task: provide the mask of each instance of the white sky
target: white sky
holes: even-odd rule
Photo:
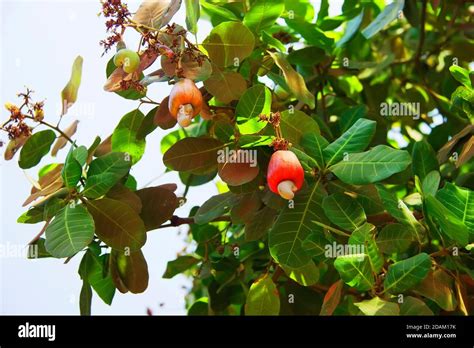
[[[84,58],[82,80],[77,103],[71,108],[62,125],[66,126],[76,118],[80,120],[78,131],[75,137],[79,144],[89,146],[97,134],[104,138],[110,134],[122,116],[137,107],[138,103],[103,91],[102,87],[105,80],[105,67],[113,52],[101,58],[102,49],[98,43],[105,35],[104,19],[96,16],[100,9],[99,0],[56,0],[52,1],[30,0],[0,0],[0,82],[1,121],[7,116],[2,107],[6,101],[16,102],[16,93],[24,90],[24,85],[34,89],[37,100],[46,99],[46,119],[55,122],[59,110],[60,92],[69,78],[72,62],[78,54]],[[82,284],[77,272],[81,256],[76,256],[66,266],[58,259],[25,260],[25,258],[0,255],[0,314],[79,314],[78,297]],[[180,275],[169,281],[161,278],[166,266],[166,262],[175,258],[177,253],[184,247],[183,234],[178,237],[178,228],[151,231],[143,251],[148,263],[150,278],[149,287],[144,294],[120,294],[117,290],[112,306],[105,305],[95,294],[92,307],[92,314],[144,314],[148,306],[156,314],[185,314],[184,298],[186,291],[181,286],[189,286],[189,280]],[[16,220],[26,209],[21,207],[31,187],[22,171],[17,165],[17,156],[12,162],[4,162],[2,150],[0,169],[0,248],[23,247],[40,231],[42,224],[28,225],[17,224]],[[168,132],[157,130],[148,137],[145,155],[132,171],[140,186],[164,172],[160,149],[160,139]],[[190,189],[188,204],[177,211],[177,215],[185,216],[192,206],[201,204],[217,190],[213,184]],[[152,99],[160,101],[171,89],[165,84],[150,85],[148,94]],[[199,39],[203,39],[211,28],[209,22],[199,21]],[[154,183],[180,182],[174,174],[166,174]],[[46,156],[38,167],[27,171],[32,177],[36,177],[38,168],[55,160]],[[184,5],[172,21],[184,25]],[[331,15],[336,15],[342,1],[331,3]],[[131,47],[136,47],[137,34],[126,38]],[[137,1],[126,1],[133,12],[139,6]],[[57,161],[63,161],[67,149],[61,151]],[[182,184],[178,189],[178,195],[185,189]],[[319,1],[313,1],[317,13]],[[166,303],[162,308],[158,303]],[[0,139],[6,140],[2,133]],[[143,107],[142,112],[150,109]]]

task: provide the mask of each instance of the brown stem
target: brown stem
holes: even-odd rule
[[[31,119],[57,132],[75,147],[77,147],[77,146],[73,140],[59,128],[45,121],[41,120],[39,121],[34,119],[34,117],[27,115],[25,115],[25,118]]]
[[[279,266],[277,266],[274,273],[273,272],[272,280],[275,284],[278,280],[284,273],[283,269]]]
[[[415,63],[417,66],[419,65],[423,47],[424,46],[425,36],[425,24],[426,20],[427,4],[427,0],[423,0],[422,7],[421,15],[420,28],[420,37],[418,46],[417,51],[415,57]]]
[[[33,244],[40,239],[40,238],[44,233],[46,229],[50,223],[51,222],[51,218],[47,220],[45,224],[41,230],[28,244],[28,245],[32,245]]]
[[[176,227],[185,224],[194,224],[195,222],[193,217],[179,217],[175,215],[173,215],[171,219],[169,224],[162,225],[157,228],[159,229],[169,227]],[[230,222],[231,220],[230,216],[222,216],[214,219],[210,222],[214,222],[225,221]]]
[[[389,223],[395,223],[398,221],[392,217],[389,213],[384,212],[379,214],[373,215],[368,216],[367,219],[368,222],[375,225],[381,225]],[[416,219],[419,220],[423,219],[423,215],[417,211],[413,211],[413,214]]]

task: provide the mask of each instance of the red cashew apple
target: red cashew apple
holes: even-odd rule
[[[293,199],[295,192],[302,188],[304,181],[304,171],[297,157],[293,152],[286,150],[278,150],[272,154],[268,167],[267,176],[267,180],[270,190],[275,193],[280,195],[283,198],[288,200]]]
[[[175,84],[170,93],[168,105],[170,113],[183,128],[189,125],[194,117],[199,114],[202,108],[203,100],[202,94],[193,81],[187,78],[180,80]]]

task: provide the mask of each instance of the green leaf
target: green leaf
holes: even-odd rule
[[[289,110],[284,110],[281,114],[280,128],[286,139],[290,141],[295,147],[299,147],[299,146],[304,135],[310,133],[314,133],[319,134],[320,132],[319,127],[316,121],[302,111],[296,110],[291,111]]]
[[[428,173],[434,170],[437,170],[439,166],[436,156],[436,154],[431,146],[428,142],[424,141],[419,141],[414,144],[413,149],[412,156],[413,160],[412,163],[413,171],[414,175],[417,175],[422,181]]]
[[[248,57],[253,51],[255,43],[255,38],[251,31],[243,24],[239,22],[223,22],[212,29],[208,37],[204,40],[203,45],[209,55],[210,60],[219,67],[227,67],[236,63],[240,65],[244,59]]]
[[[414,292],[427,298],[433,301],[441,308],[446,311],[454,311],[457,307],[456,296],[453,289],[454,281],[443,269],[436,269],[428,274],[424,280],[413,289]]]
[[[92,289],[90,285],[87,281],[83,281],[83,284],[81,289],[79,302],[80,310],[80,315],[85,316],[89,316],[91,315],[91,311],[92,297],[93,296]]]
[[[233,12],[228,9],[224,7],[219,5],[215,5],[209,2],[205,1],[200,1],[203,11],[211,17],[211,21],[214,26],[226,21],[238,21],[239,19]]]
[[[157,228],[172,217],[175,210],[178,206],[178,200],[175,194],[171,191],[163,187],[150,187],[139,190],[134,193],[140,198],[142,205],[140,215],[145,225],[147,231],[153,230]]]
[[[266,276],[256,280],[251,286],[248,293],[245,308],[245,315],[264,315],[269,316],[274,315],[278,315],[280,311],[280,300],[278,291],[270,276]]]
[[[376,185],[378,192],[386,210],[398,221],[405,225],[409,226],[411,231],[413,231],[419,243],[422,241],[422,238],[425,233],[425,229],[421,223],[417,221],[413,214],[403,201],[399,199],[393,194],[381,185]]]
[[[379,274],[382,269],[384,264],[384,260],[383,256],[378,247],[375,240],[375,236],[376,235],[372,234],[367,236],[365,243],[365,247],[367,251],[367,255],[368,255],[372,270],[373,274]]]
[[[287,59],[290,64],[295,65],[307,67],[312,67],[317,64],[327,59],[327,57],[324,50],[318,47],[313,46],[309,46],[301,49],[291,51],[288,55]]]
[[[474,89],[469,89],[463,86],[459,86],[454,92],[451,96],[451,104],[450,109],[458,113],[463,117],[467,117],[471,119],[474,118]]]
[[[162,277],[166,279],[170,279],[179,274],[184,272],[201,261],[201,260],[189,255],[180,256],[176,259],[167,263],[166,270]]]
[[[285,9],[285,5],[283,1],[279,0],[256,0],[252,5],[249,11],[245,15],[243,21],[244,24],[258,34],[262,29],[272,26],[275,22],[280,16]]]
[[[365,223],[353,231],[349,239],[349,245],[357,247],[362,245],[364,248],[364,252],[369,260],[370,264],[373,274],[379,274],[382,269],[384,262],[384,260],[375,241],[375,234],[376,230],[375,226],[369,223]]]
[[[362,31],[362,35],[367,39],[371,38],[391,22],[396,19],[399,14],[403,9],[404,5],[404,0],[395,0],[384,8],[384,10],[377,16],[373,22]]]
[[[64,166],[62,170],[61,174],[64,184],[68,188],[75,188],[80,179],[82,175],[82,167],[80,163],[75,159],[73,149],[71,149],[66,158]]]
[[[449,69],[452,75],[455,79],[466,87],[468,88],[472,88],[473,87],[469,76],[469,71],[457,65],[450,65]]]
[[[94,219],[97,235],[104,243],[113,248],[119,250],[126,250],[135,251],[141,248],[146,243],[146,235],[144,223],[136,212],[128,204],[115,200],[106,198],[101,199],[92,201],[92,200],[87,201],[87,207]]]
[[[302,248],[302,243],[312,232],[321,231],[320,223],[327,225],[330,223],[322,212],[322,202],[326,194],[319,181],[310,186],[306,192],[301,192],[295,196],[294,203],[294,207],[290,208],[288,204],[282,210],[269,234],[269,246],[271,255],[276,261],[282,265],[297,268],[304,266],[311,260],[311,256]]]
[[[315,284],[319,281],[320,275],[319,269],[312,260],[306,264],[302,266],[297,268],[293,268],[288,266],[282,265],[281,266],[285,272],[288,277],[298,283],[304,286],[310,286]]]
[[[81,263],[79,272],[82,279],[92,286],[92,287],[103,301],[107,304],[111,305],[115,292],[115,286],[110,275],[108,272],[108,255],[98,255],[89,249],[84,255]]]
[[[267,32],[263,30],[261,32],[261,37],[262,41],[268,45],[270,47],[276,48],[277,49],[281,52],[285,52],[287,50],[286,49],[283,43],[279,40],[275,38]]]
[[[440,174],[437,170],[433,170],[426,175],[422,182],[422,189],[423,193],[425,196],[430,195],[435,196],[439,186],[441,179]]]
[[[28,251],[27,255],[28,259],[48,258],[53,257],[46,249],[45,244],[45,240],[44,238],[40,238],[35,242],[33,243],[28,245]]]
[[[361,24],[364,16],[364,10],[362,10],[360,14],[353,18],[348,22],[347,21],[346,29],[343,36],[341,38],[336,44],[337,49],[338,48],[343,47],[347,42],[351,40],[351,38],[355,35]]]
[[[144,154],[146,142],[143,138],[141,139],[138,138],[138,133],[145,117],[143,113],[138,108],[124,115],[115,129],[112,135],[111,141],[112,147],[112,151],[117,152],[122,152],[130,155],[132,163],[132,165],[138,162]]]
[[[186,12],[186,26],[189,32],[190,32],[196,35],[198,30],[197,22],[198,22],[200,15],[200,9],[199,0],[185,0]]]
[[[121,178],[129,172],[131,164],[127,155],[123,153],[117,152],[111,152],[97,158],[93,160],[90,164],[87,174],[88,178],[93,176],[102,174],[106,173],[110,173],[115,175]]]
[[[73,63],[70,79],[64,88],[61,93],[62,111],[61,115],[65,115],[70,107],[76,102],[77,98],[78,90],[80,86],[81,82],[82,71],[83,59],[81,56],[77,56]]]
[[[158,125],[154,123],[155,116],[159,107],[160,106],[157,106],[149,111],[146,115],[137,131],[136,135],[136,139],[139,141],[144,139],[158,127]]]
[[[72,155],[77,162],[82,166],[83,166],[86,164],[88,156],[88,149],[84,146],[80,146],[78,147],[73,149],[72,151]]]
[[[444,205],[439,200],[432,196],[427,196],[425,199],[425,204],[429,218],[439,226],[442,234],[446,236],[451,240],[456,242],[461,246],[467,245],[469,241],[469,231],[466,225],[458,217],[453,211],[451,207],[449,208]]]
[[[355,307],[356,305],[364,315],[373,316],[395,316],[400,314],[399,306],[395,303],[386,301],[378,297],[375,297],[370,300],[362,301],[363,302],[354,303]]]
[[[225,146],[221,141],[213,138],[195,138],[189,137],[181,140],[176,143],[167,150],[163,157],[164,164],[170,169],[178,171],[184,171],[196,174],[205,174],[216,169],[217,163],[217,151]]]
[[[190,316],[205,316],[209,315],[209,308],[208,299],[207,297],[203,297],[198,299],[188,308],[187,315]]]
[[[366,217],[365,213],[361,205],[354,199],[342,193],[335,193],[325,198],[322,205],[325,214],[331,222],[340,227],[349,231],[353,231],[366,222]]]
[[[366,254],[347,254],[349,255],[338,256],[334,262],[334,266],[339,273],[343,281],[350,286],[355,288],[360,291],[366,291],[372,288],[375,280],[373,276],[369,259]]]
[[[379,233],[376,241],[379,248],[382,252],[389,255],[393,253],[402,253],[406,251],[414,241],[413,232],[408,228],[401,224],[395,223],[386,225]]]
[[[259,114],[268,114],[270,110],[272,99],[270,90],[262,84],[258,84],[245,91],[239,100],[236,109],[237,122],[242,134],[251,133],[256,133],[265,127],[266,123],[259,120]],[[251,131],[246,130],[251,128]]]
[[[286,19],[286,24],[291,28],[297,32],[306,40],[308,44],[313,45],[322,49],[329,52],[333,50],[334,39],[327,36],[318,26],[313,23],[303,21]]]
[[[349,195],[355,198],[362,206],[367,215],[373,215],[381,213],[385,210],[375,185],[361,185],[359,186],[346,184],[338,180],[333,180],[329,182],[328,188],[329,192],[335,192],[344,193]]]
[[[403,302],[400,306],[400,315],[407,316],[433,316],[434,314],[432,310],[422,301],[412,296],[408,296],[404,298]]]
[[[468,189],[459,187],[451,183],[447,182],[443,188],[436,193],[436,198],[469,229],[470,234],[474,234],[474,192]]]
[[[238,103],[236,109],[236,114],[238,118],[245,119],[253,118],[258,116],[263,113],[265,114],[269,113],[271,104],[271,93],[269,89],[263,85],[258,84],[250,88],[243,94]]]
[[[160,148],[160,149],[163,155],[169,148],[180,140],[186,138],[186,134],[188,131],[187,129],[186,131],[182,128],[179,129],[171,132],[166,135],[161,139]],[[188,129],[191,128],[192,130],[193,125],[189,125]]]
[[[200,224],[205,224],[222,215],[229,211],[233,206],[239,202],[239,197],[231,192],[227,192],[225,193],[213,196],[209,199],[199,208],[194,216],[195,223]]]
[[[56,138],[54,131],[50,130],[44,130],[36,133],[29,137],[26,142],[21,149],[19,163],[20,168],[25,169],[31,168],[37,165],[41,160],[49,151],[53,142]]]
[[[88,178],[83,193],[88,198],[98,198],[104,195],[121,179],[129,172],[131,164],[130,158],[126,154],[118,152],[112,152],[99,157],[93,160],[90,165],[87,174]]]
[[[44,207],[32,207],[34,208],[29,209],[24,213],[17,219],[17,223],[34,224],[45,220],[44,215]]]
[[[313,132],[314,133],[307,133],[302,136],[301,141],[301,145],[305,151],[308,155],[315,159],[320,169],[324,168],[325,166],[323,151],[329,144],[329,143],[325,138],[318,134]]]
[[[219,228],[214,225],[207,224],[203,225],[193,225],[191,228],[192,236],[194,240],[198,243],[204,243],[209,241],[215,237],[220,233]]]
[[[358,119],[347,131],[323,150],[324,158],[328,166],[337,162],[346,157],[350,158],[355,155],[352,153],[363,151],[370,143],[375,132],[376,122],[371,120],[363,119]]]
[[[133,252],[123,252],[116,250],[112,250],[110,258],[111,266],[111,272],[117,275],[126,289],[133,293],[141,293],[145,291],[148,286],[149,276],[147,263],[141,250],[137,250]]]
[[[46,239],[45,248],[53,256],[57,258],[70,257],[80,251],[92,241],[94,234],[94,222],[91,216],[83,205],[75,205],[69,204],[60,211],[46,229],[45,233]]]
[[[431,267],[431,259],[429,255],[425,253],[421,253],[402,261],[399,261],[389,266],[387,274],[384,283],[384,291],[396,295],[411,289],[422,281],[427,275]]]
[[[348,161],[344,160],[334,165],[329,168],[339,179],[348,184],[367,184],[377,182],[387,178],[406,169],[411,162],[411,158],[407,151],[400,150],[396,150],[384,145],[379,145],[366,152],[357,153],[349,155]]]
[[[307,89],[304,79],[297,71],[296,72],[287,60],[286,61],[285,55],[279,52],[269,52],[270,56],[272,57],[277,65],[283,73],[286,82],[290,90],[297,99],[306,104],[312,109],[316,108],[315,107],[315,98],[313,94]]]
[[[343,133],[345,132],[356,123],[359,119],[364,119],[367,115],[367,106],[363,105],[358,105],[347,109],[342,112],[340,122],[341,126],[341,130]]]
[[[305,238],[302,242],[302,247],[306,253],[310,255],[312,259],[322,259],[326,252],[326,246],[330,243],[319,230],[318,232],[312,233]]]

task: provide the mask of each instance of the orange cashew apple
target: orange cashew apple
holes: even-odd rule
[[[182,127],[187,127],[195,116],[199,114],[202,108],[203,100],[202,94],[193,81],[187,78],[180,80],[175,84],[170,93],[168,105],[170,113]]]
[[[286,150],[278,150],[272,154],[268,167],[267,174],[267,180],[270,190],[275,193],[280,195],[283,198],[289,200],[294,198],[294,194],[301,188],[304,182],[304,171],[297,157],[293,152]]]

